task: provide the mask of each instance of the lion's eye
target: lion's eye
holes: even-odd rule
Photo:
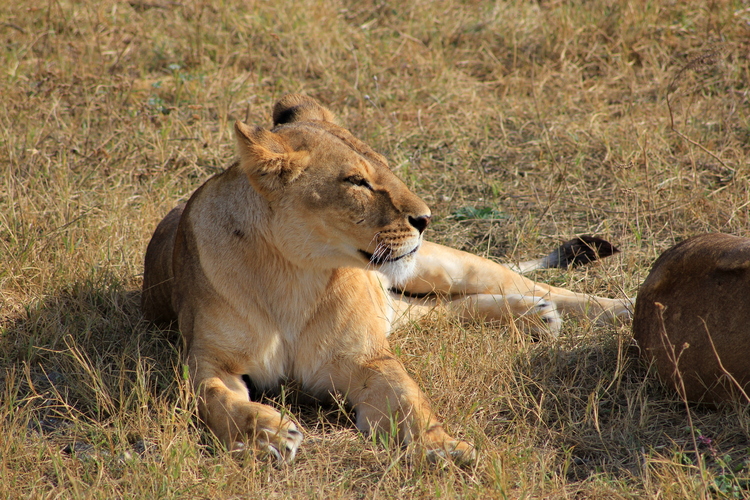
[[[364,178],[358,175],[354,175],[345,178],[344,181],[352,184],[358,186],[363,187],[369,190],[373,190],[372,185]]]

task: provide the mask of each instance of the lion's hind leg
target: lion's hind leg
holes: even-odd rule
[[[175,239],[179,222],[185,207],[184,202],[171,210],[158,225],[148,245],[145,257],[141,306],[145,319],[157,323],[168,323],[176,320],[177,316],[172,303],[173,276],[172,262]]]

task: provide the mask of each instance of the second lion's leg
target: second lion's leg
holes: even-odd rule
[[[561,288],[535,282],[511,270],[505,266],[475,255],[433,243],[425,242],[417,253],[416,275],[402,287],[405,292],[412,294],[432,294],[460,297],[481,294],[497,296],[506,296],[515,295],[541,297],[553,303],[559,311],[583,314],[594,319],[607,318],[631,319],[632,311],[632,301],[625,299],[611,299],[577,293]]]

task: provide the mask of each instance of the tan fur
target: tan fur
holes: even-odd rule
[[[226,171],[210,179],[191,197],[186,207],[173,210],[158,227],[147,251],[144,278],[143,311],[151,320],[177,319],[184,338],[192,382],[200,398],[199,411],[207,425],[229,448],[260,447],[291,461],[302,439],[293,421],[271,407],[250,401],[242,376],[247,375],[256,387],[269,388],[292,378],[313,394],[343,394],[357,413],[357,426],[363,431],[388,431],[394,422],[401,441],[422,447],[429,457],[448,456],[466,463],[477,455],[472,445],[446,435],[423,394],[388,347],[387,335],[400,320],[416,318],[441,305],[467,318],[509,319],[520,315],[540,329],[559,331],[559,309],[612,317],[629,315],[628,302],[591,297],[532,282],[500,265],[473,255],[422,241],[422,233],[430,218],[429,208],[390,171],[384,158],[333,122],[332,113],[307,96],[293,95],[284,98],[274,107],[275,128],[271,131],[235,124],[240,160]],[[393,285],[413,295],[437,294],[437,298],[410,298],[391,293]]]
[[[542,331],[557,335],[561,327],[561,312],[587,316],[597,321],[630,320],[632,313],[632,299],[612,299],[587,295],[533,281],[513,271],[505,266],[472,254],[429,242],[425,242],[417,253],[415,275],[401,289],[411,294],[432,296],[425,302],[431,306],[443,306],[467,319],[478,319],[507,321],[512,317],[523,319],[532,331]],[[414,311],[413,300],[410,308],[401,307],[410,319],[428,312],[423,309]]]
[[[656,261],[640,289],[633,322],[634,337],[643,356],[653,361],[662,379],[675,388],[689,400],[716,403],[739,397],[743,402],[750,391],[750,335],[748,329],[750,322],[750,302],[745,294],[750,287],[750,239],[724,234],[705,234],[688,239],[665,251]]]

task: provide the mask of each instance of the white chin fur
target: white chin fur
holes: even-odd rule
[[[397,261],[385,263],[378,267],[378,271],[389,278],[392,286],[398,287],[406,283],[414,274],[416,265],[416,260],[412,254]]]

